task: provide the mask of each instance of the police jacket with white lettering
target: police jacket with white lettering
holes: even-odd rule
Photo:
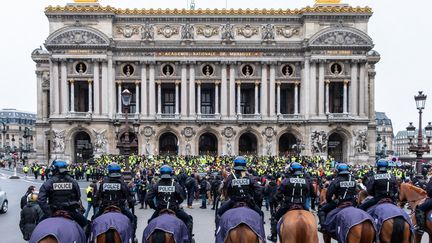
[[[247,175],[243,177],[239,174],[230,174],[227,179],[226,183],[224,183],[224,189],[227,193],[227,196],[232,200],[236,202],[243,202],[250,203],[254,202],[254,198],[258,198],[261,197],[261,187],[253,177]]]
[[[103,181],[99,186],[98,195],[97,199],[100,200],[102,207],[113,205],[120,207],[124,207],[126,202],[127,201],[131,201],[129,190],[126,184],[121,177],[105,177]]]
[[[338,204],[349,201],[351,202],[355,202],[356,190],[357,184],[355,178],[355,177],[350,174],[346,175],[338,175],[331,183],[328,189],[326,197],[326,201],[328,202],[332,202],[333,200],[333,195],[337,196],[336,197],[336,201],[334,201]]]
[[[278,197],[278,195],[283,195],[284,199],[284,203],[290,204],[292,203],[297,204],[301,204],[305,203],[306,199],[306,198],[309,194],[310,188],[310,181],[305,178],[294,175],[288,175],[288,177],[284,179],[278,189],[277,196],[275,197]]]
[[[147,194],[145,199],[150,208],[158,210],[166,209],[168,208],[172,210],[176,211],[180,208],[179,205],[183,202],[185,198],[184,191],[180,184],[173,179],[162,179],[156,184],[155,184]],[[154,200],[154,199],[156,199],[156,206]]]
[[[73,178],[66,174],[56,174],[49,179],[41,186],[38,197],[38,202],[44,212],[48,215],[50,215],[50,210],[54,211],[57,210],[73,210],[79,208],[81,204],[79,204],[81,196],[80,189],[78,183]]]
[[[395,176],[389,173],[379,173],[378,171],[378,173],[374,175],[369,178],[367,186],[367,190],[368,194],[374,197],[386,197],[394,199],[394,198],[397,193],[398,188],[397,187],[397,182]]]

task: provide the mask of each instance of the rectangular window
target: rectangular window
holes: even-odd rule
[[[167,89],[162,89],[162,113],[167,114],[175,114],[175,90],[166,88]]]
[[[244,114],[254,114],[254,106],[255,102],[254,98],[254,89],[250,88],[246,88],[241,90],[241,98],[240,103],[241,113]]]
[[[201,113],[204,114],[214,114],[214,104],[213,106],[214,95],[213,90],[209,89],[203,89],[201,93]]]
[[[345,85],[341,82],[331,82],[329,88],[329,105],[330,113],[343,113],[343,85]]]
[[[280,100],[281,98],[280,105],[280,110],[281,114],[294,114],[295,97],[294,92],[294,84],[289,84],[287,85],[282,85],[281,88]]]

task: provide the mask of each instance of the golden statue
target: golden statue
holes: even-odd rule
[[[341,2],[341,0],[315,0],[315,3],[318,4],[340,4]]]
[[[98,0],[74,0],[75,3],[94,3],[98,2]]]

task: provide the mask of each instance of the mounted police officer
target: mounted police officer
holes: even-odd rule
[[[224,203],[220,207],[217,212],[216,224],[218,227],[218,219],[227,211],[235,206],[238,202],[245,203],[250,208],[255,211],[263,218],[264,214],[258,206],[254,200],[254,198],[259,198],[261,194],[261,188],[257,181],[251,176],[246,174],[246,159],[241,156],[235,158],[234,163],[234,172],[229,175],[222,189],[223,193],[229,200]]]
[[[110,206],[114,206],[118,207],[121,211],[121,213],[128,217],[130,221],[133,226],[134,238],[137,225],[137,221],[136,216],[133,215],[127,207],[127,203],[133,200],[130,195],[129,189],[128,188],[122,177],[121,171],[121,167],[116,163],[112,163],[107,166],[108,176],[104,178],[102,183],[100,184],[99,189],[97,193],[97,197],[96,201],[100,202],[100,207],[98,211],[94,217],[95,218],[103,214],[105,209]]]
[[[298,205],[305,210],[306,197],[308,196],[310,189],[310,182],[304,177],[303,167],[300,163],[294,162],[289,167],[287,176],[282,182],[277,191],[276,195],[274,196],[278,201],[282,200],[280,207],[273,216],[271,222],[271,234],[268,238],[268,240],[275,242],[277,241],[277,223],[282,216],[294,205]]]
[[[395,201],[398,189],[397,184],[396,178],[392,174],[387,171],[388,165],[389,167],[388,161],[381,159],[377,161],[377,173],[369,178],[366,186],[368,194],[373,197],[373,198],[360,205],[359,208],[363,210],[366,210],[379,202],[384,199],[388,199],[393,202]]]
[[[77,181],[68,175],[67,163],[64,161],[54,161],[51,166],[51,170],[54,175],[46,181],[40,188],[38,198],[38,202],[46,217],[51,217],[56,211],[61,210],[65,211],[85,230],[87,235],[89,235],[90,229],[89,221],[85,218],[81,212],[79,212],[81,204],[80,200],[81,196],[80,189]]]
[[[326,227],[324,227],[327,214],[334,209],[339,206],[343,203],[349,202],[355,205],[356,188],[357,186],[356,181],[354,176],[350,173],[348,165],[344,163],[341,163],[336,166],[337,171],[337,175],[335,179],[331,182],[328,188],[326,196],[326,202],[319,211],[318,214],[320,226],[319,231],[324,232]],[[335,196],[336,200],[333,200],[333,196]]]
[[[188,215],[180,206],[185,199],[185,195],[184,190],[178,182],[176,182],[172,175],[173,171],[171,167],[167,165],[163,165],[160,169],[161,178],[157,184],[155,184],[147,194],[145,199],[150,208],[155,209],[155,211],[148,223],[152,220],[159,216],[162,210],[171,210],[175,213],[177,217],[185,223],[189,231],[189,236],[191,243],[193,240],[193,221],[192,216]],[[156,199],[156,205],[154,200],[154,199]]]
[[[432,177],[427,184],[426,189],[427,194],[428,196],[423,203],[417,206],[415,212],[416,223],[415,230],[420,234],[424,233],[426,219],[426,215],[425,214],[428,210],[432,209]]]

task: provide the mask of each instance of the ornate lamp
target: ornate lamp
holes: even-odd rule
[[[121,96],[122,102],[124,106],[129,106],[131,101],[132,93],[127,89],[125,89],[121,94]]]
[[[418,95],[414,97],[415,99],[417,109],[421,111],[422,110],[425,108],[425,104],[427,96],[424,93],[423,95],[423,91],[419,91],[418,93],[419,93]]]
[[[425,132],[428,143],[429,144],[432,137],[432,123],[430,122],[428,122],[428,124],[425,128]]]
[[[410,142],[411,145],[413,138],[414,140],[415,134],[415,132],[416,128],[414,127],[412,122],[410,122],[408,127],[406,128],[407,132],[407,136]]]

